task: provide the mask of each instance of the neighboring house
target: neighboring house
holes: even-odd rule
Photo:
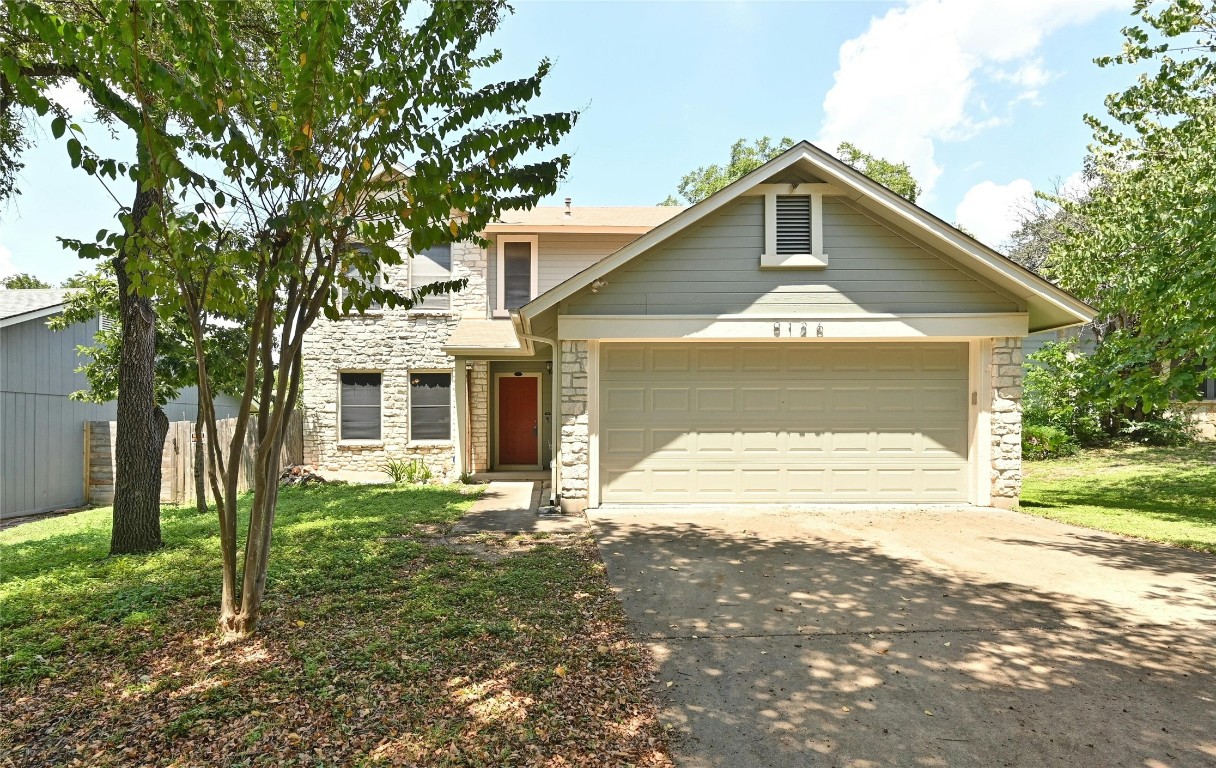
[[[549,468],[555,499],[567,512],[608,504],[761,502],[784,503],[877,502],[1015,504],[1020,491],[1021,341],[1028,333],[1070,327],[1092,319],[1090,307],[879,185],[805,141],[692,208],[542,208],[514,214],[486,228],[490,249],[462,243],[415,258],[383,279],[403,289],[442,276],[469,277],[469,287],[444,304],[409,312],[388,310],[317,324],[305,341],[305,461],[329,470],[374,470],[387,459],[421,459],[447,479],[469,472]]]
[[[76,347],[91,345],[102,319],[76,324],[63,331],[51,331],[45,322],[62,311],[66,291],[59,289],[0,290],[0,518],[77,506],[84,502],[84,422],[115,420],[115,403],[96,404],[69,400],[71,392],[89,388],[86,377],[74,370],[81,364]],[[190,387],[164,409],[170,420],[193,420],[197,410],[195,389]],[[223,397],[217,407],[222,411],[230,405]]]
[[[1209,378],[1202,381],[1198,386],[1195,399],[1184,403],[1176,402],[1172,407],[1180,414],[1188,418],[1195,426],[1198,438],[1204,440],[1216,440],[1216,378]],[[1093,351],[1095,343],[1091,325],[1033,334],[1026,338],[1024,344],[1024,353],[1027,358],[1040,350],[1049,342],[1061,342],[1071,339],[1078,339],[1078,350],[1087,354]],[[1026,359],[1023,365],[1034,365],[1033,361]]]

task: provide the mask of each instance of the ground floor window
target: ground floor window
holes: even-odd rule
[[[451,398],[452,376],[450,372],[413,372],[410,378],[410,440],[434,440],[445,441],[451,439]]]
[[[366,440],[376,441],[381,439],[381,404],[382,374],[378,372],[340,372],[340,398],[339,441]]]

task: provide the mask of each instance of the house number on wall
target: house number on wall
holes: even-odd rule
[[[782,323],[778,322],[773,322],[773,335],[778,338],[782,336]],[[785,335],[789,337],[794,337],[794,323],[785,323]],[[799,337],[807,337],[807,323],[803,322],[799,324]],[[816,328],[816,337],[822,337],[824,332],[822,324],[818,324]]]

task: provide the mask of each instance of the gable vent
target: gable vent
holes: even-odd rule
[[[776,200],[776,251],[778,255],[791,254],[810,254],[812,250],[811,219],[811,198],[806,195],[777,195]]]

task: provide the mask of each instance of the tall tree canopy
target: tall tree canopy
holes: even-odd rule
[[[147,203],[139,227],[125,214],[122,232],[99,232],[95,242],[73,244],[85,255],[123,254],[146,294],[175,298],[190,324],[211,461],[209,481],[219,511],[222,570],[220,625],[229,636],[247,636],[257,625],[267,574],[278,485],[279,453],[300,390],[303,336],[322,313],[332,317],[371,305],[407,306],[427,295],[461,288],[462,282],[444,281],[398,294],[372,281],[380,271],[436,244],[473,239],[506,208],[528,208],[555,191],[569,164],[567,155],[544,156],[574,126],[574,113],[533,114],[528,110],[550,68],[548,60],[518,80],[495,81],[486,70],[501,61],[501,53],[483,46],[508,10],[504,2],[436,3],[420,10],[401,2],[282,3],[276,6],[275,31],[266,46],[241,38],[235,4],[121,4],[103,29],[79,28],[49,14],[29,13],[38,32],[56,50],[73,51],[94,34],[104,37],[109,64],[140,93],[153,93],[170,121],[146,120],[139,137],[147,149],[126,172],[161,192]],[[214,317],[241,311],[251,318],[233,440],[222,446],[217,439],[214,403],[215,382],[206,355],[207,330]],[[236,483],[242,443],[251,430],[257,439],[252,500],[240,558]],[[182,62],[158,67],[158,45],[183,52]],[[106,162],[77,163],[93,175],[109,175]],[[76,138],[75,156],[94,157]],[[406,254],[393,248],[405,236]],[[155,29],[156,46],[145,37]]]
[[[113,183],[128,179],[135,182],[135,191],[111,189],[127,237],[115,239],[109,249],[80,249],[81,256],[109,258],[117,284],[120,337],[117,369],[117,425],[115,445],[115,484],[111,554],[144,553],[161,547],[159,516],[161,458],[168,422],[156,396],[157,309],[152,302],[153,288],[144,289],[152,278],[138,252],[153,241],[145,237],[145,220],[164,209],[167,175],[140,172],[182,146],[182,137],[171,133],[171,126],[187,133],[203,129],[180,115],[180,106],[169,102],[152,84],[159,72],[187,78],[195,46],[165,33],[153,20],[188,7],[195,14],[200,36],[213,28],[213,4],[181,3],[176,0],[139,4],[97,3],[86,0],[4,0],[0,8],[0,199],[16,193],[15,181],[23,150],[31,146],[30,111],[52,116],[51,130],[55,139],[62,138],[70,164]],[[103,125],[126,128],[135,138],[135,157],[103,158],[89,148],[85,133],[65,107],[54,100],[54,86],[73,85],[83,92]],[[273,20],[263,3],[250,1],[220,12],[229,17],[235,46],[266,51]]]
[[[40,279],[33,275],[26,273],[20,273],[0,279],[0,285],[7,289],[48,289],[53,287],[51,284]]]
[[[1107,118],[1087,116],[1096,138],[1091,148],[1096,185],[1083,199],[1056,198],[1064,214],[1059,220],[1062,236],[1051,244],[1045,267],[1046,274],[1093,304],[1098,311],[1094,365],[1101,393],[1129,407],[1150,411],[1164,407],[1170,400],[1195,398],[1203,367],[1216,365],[1216,57],[1216,3],[1193,0],[1174,0],[1164,5],[1139,0],[1134,8],[1140,22],[1124,29],[1122,53],[1096,60],[1100,67],[1153,65],[1128,88],[1106,98]]]
[[[794,146],[794,140],[785,136],[777,142],[766,136],[751,142],[741,138],[730,147],[730,157],[725,166],[715,164],[698,168],[685,175],[678,184],[678,194],[689,204],[697,203]],[[841,160],[914,203],[920,190],[906,163],[896,163],[865,153],[851,143],[842,142],[835,153]],[[670,195],[659,204],[675,206],[682,203],[674,196]]]

